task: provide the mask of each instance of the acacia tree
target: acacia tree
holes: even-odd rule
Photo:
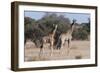
[[[54,29],[54,25],[52,24],[58,25],[58,30],[56,31],[61,32],[66,32],[68,29],[70,22],[70,20],[69,19],[64,17],[64,15],[58,15],[54,13],[49,13],[51,14],[47,13],[41,18],[41,19],[37,21],[38,25],[39,23],[42,29],[43,27],[44,32],[48,34],[48,33]]]
[[[24,42],[25,44],[27,39],[31,39],[32,41],[33,37],[33,26],[35,23],[35,19],[33,19],[29,17],[24,17],[24,39],[25,37]]]
[[[37,20],[33,19],[29,17],[25,17],[24,20],[25,24],[24,22],[25,26],[24,29],[25,27],[25,39],[30,38],[32,39],[32,41],[36,42],[40,40],[43,36],[47,35],[51,32],[53,31],[55,25],[58,25],[57,33],[59,33],[66,32],[68,29],[70,22],[69,18],[67,18],[63,15],[58,15],[55,13],[45,13],[45,14],[41,19]]]

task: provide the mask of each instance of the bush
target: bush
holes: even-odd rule
[[[88,39],[88,35],[87,31],[82,29],[83,28],[78,28],[80,29],[75,30],[72,35],[74,40],[84,40]]]

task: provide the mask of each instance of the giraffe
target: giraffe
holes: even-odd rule
[[[43,38],[43,48],[40,49],[40,57],[43,52],[45,48],[44,46],[45,46],[47,42],[50,43],[50,47],[51,53],[50,51],[50,56],[52,56],[53,51],[54,47],[54,43],[55,39],[54,40],[55,34],[57,30],[58,25],[55,25],[55,26],[52,32],[48,34],[48,35],[43,37],[42,40]],[[53,25],[54,25],[54,24],[53,23]]]
[[[71,47],[71,43],[72,35],[74,29],[74,25],[76,22],[77,21],[73,19],[73,21],[69,29],[66,33],[62,33],[59,38],[61,39],[61,49],[63,49],[64,44],[65,46],[66,40],[68,44],[68,49],[67,53],[68,55]]]

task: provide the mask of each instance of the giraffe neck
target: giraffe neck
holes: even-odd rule
[[[71,33],[72,35],[74,28],[74,24],[71,28]]]
[[[53,32],[53,34],[54,36],[57,30],[57,26],[55,26],[55,28]]]
[[[74,25],[75,23],[74,21],[71,25],[70,30],[71,35],[72,34],[74,29]]]
[[[70,28],[69,29],[65,34],[68,35],[72,35],[74,28],[74,23],[72,23]]]
[[[57,29],[56,28],[53,32],[55,35],[55,33]]]

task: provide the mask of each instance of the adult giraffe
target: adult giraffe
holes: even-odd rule
[[[61,39],[61,49],[63,49],[64,44],[65,46],[66,40],[68,44],[68,53],[67,51],[68,55],[71,47],[71,43],[72,35],[74,29],[74,25],[76,22],[77,21],[73,19],[73,21],[69,29],[66,33],[62,33],[59,38]]]
[[[50,55],[51,57],[53,52],[54,46],[55,37],[54,39],[57,29],[58,25],[55,25],[55,26],[52,32],[48,34],[48,35],[43,37],[42,40],[43,38],[43,48],[40,48],[40,57],[43,52],[45,48],[44,46],[45,46],[48,40],[49,40],[50,46],[50,51],[51,49]],[[53,25],[54,25],[54,24],[53,23]]]

